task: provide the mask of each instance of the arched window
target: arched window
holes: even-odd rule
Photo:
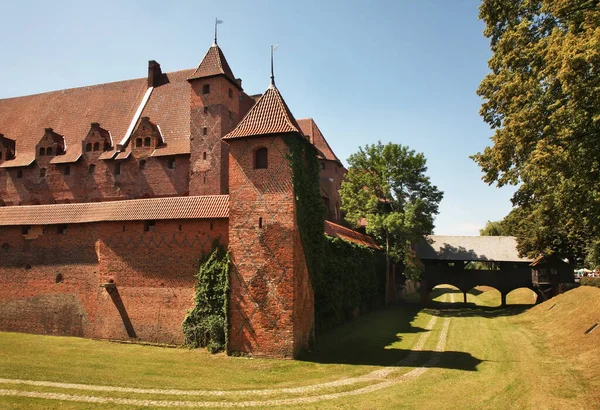
[[[142,138],[137,138],[136,141],[136,147],[141,147],[142,145]]]
[[[268,152],[267,148],[262,147],[264,148],[260,148],[255,151],[255,161],[254,165],[255,165],[254,169],[264,169],[268,168]]]
[[[95,164],[90,164],[88,170],[88,174],[93,175],[95,172]]]
[[[45,148],[44,147],[40,147],[39,150],[39,156],[45,156],[46,152]]]
[[[86,152],[90,152],[92,149],[92,145],[91,143],[87,143],[85,149]]]
[[[51,155],[53,154],[53,150],[52,147],[48,147],[46,150],[46,155],[50,156]],[[57,148],[57,152],[58,154],[58,150]]]
[[[95,142],[97,143],[94,143],[93,147],[93,151],[99,151],[99,142]]]
[[[151,144],[151,139],[150,137],[146,137],[144,140],[144,146],[150,146]]]

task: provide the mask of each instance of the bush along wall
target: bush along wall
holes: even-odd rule
[[[370,308],[384,297],[385,285],[385,258],[382,253],[363,246],[357,245],[335,238],[326,237],[324,233],[325,208],[321,198],[320,185],[320,169],[316,149],[311,144],[298,138],[289,137],[285,140],[290,152],[289,158],[292,174],[297,214],[297,221],[315,297],[315,310],[316,332],[322,332],[332,329],[348,320],[356,308]]]
[[[228,321],[228,304],[230,260],[229,255],[222,247],[214,243],[212,252],[201,257],[195,285],[194,307],[187,314],[182,324],[185,345],[192,348],[206,347],[212,354],[227,349]]]
[[[600,288],[600,278],[590,277],[582,277],[580,281],[580,284],[586,286],[591,286]]]

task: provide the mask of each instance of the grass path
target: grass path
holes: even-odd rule
[[[301,361],[287,361],[210,356],[196,351],[120,345],[77,339],[0,333],[0,408],[89,409],[94,408],[115,408],[134,409],[152,407],[178,408],[213,407],[298,408],[423,409],[600,409],[599,396],[593,393],[600,386],[578,359],[561,356],[546,328],[538,330],[536,313],[519,314],[520,310],[463,307],[461,292],[444,292],[436,300],[446,302],[445,308],[420,310],[409,307],[393,308],[370,314],[321,338],[319,350],[309,353]],[[110,378],[104,368],[96,370],[94,366],[108,349],[115,357]],[[154,355],[160,365],[171,362],[171,367],[162,368],[153,366]],[[479,295],[486,306],[492,298],[484,292]],[[77,362],[68,365],[70,352],[76,352]],[[560,305],[551,311],[561,313]],[[565,320],[573,321],[565,312]]]

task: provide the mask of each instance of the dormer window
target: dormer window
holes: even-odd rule
[[[85,147],[85,151],[88,152],[90,152],[92,149],[92,145],[91,143],[87,143]]]
[[[53,150],[52,147],[48,147],[46,150],[46,155],[48,155],[49,156],[53,154]],[[59,149],[57,149],[57,154],[59,153]]]
[[[255,151],[255,155],[254,168],[257,169],[267,169],[268,167],[268,149],[263,147],[264,148],[260,148]]]
[[[209,94],[210,92],[210,85],[208,84],[204,84],[202,87],[202,94]]]
[[[46,151],[44,147],[40,147],[39,150],[39,156],[44,156],[46,155]]]
[[[144,146],[149,147],[151,144],[151,139],[150,137],[146,137],[144,140]]]
[[[136,138],[135,146],[137,147],[141,147],[142,145],[142,138]]]
[[[99,151],[99,142],[95,142],[93,146],[93,151]]]

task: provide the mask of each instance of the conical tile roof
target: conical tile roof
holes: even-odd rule
[[[297,122],[276,87],[270,86],[267,90],[240,122],[233,131],[226,135],[223,140],[270,134],[288,133],[293,132],[303,135]]]
[[[199,66],[195,71],[188,79],[188,81],[218,75],[223,75],[235,84],[237,84],[235,77],[222,51],[218,45],[213,44],[209,49]]]

